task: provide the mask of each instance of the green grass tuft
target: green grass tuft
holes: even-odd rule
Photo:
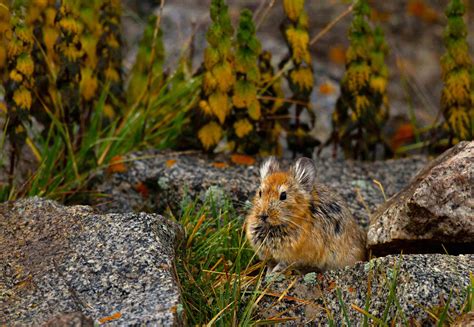
[[[200,325],[207,324],[221,326],[249,325],[255,322],[254,311],[254,304],[257,300],[259,286],[262,280],[263,270],[263,264],[254,261],[254,251],[246,243],[242,226],[245,219],[233,207],[228,199],[216,203],[210,195],[201,206],[197,201],[184,205],[179,222],[184,226],[185,236],[179,251],[177,263],[177,271],[184,305],[186,322],[190,325]]]

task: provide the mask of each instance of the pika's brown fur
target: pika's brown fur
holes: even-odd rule
[[[253,201],[253,206],[246,220],[246,235],[261,260],[268,260],[270,267],[274,271],[281,270],[288,266],[306,271],[322,271],[344,267],[365,259],[366,255],[366,232],[355,220],[343,199],[331,189],[315,182],[316,174],[313,161],[308,158],[301,158],[296,161],[289,171],[281,171],[278,163],[273,157],[265,161],[260,169],[261,183]]]

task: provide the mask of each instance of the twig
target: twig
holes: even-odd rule
[[[272,9],[275,3],[275,0],[271,0],[267,7],[265,9],[262,14],[259,18],[255,26],[256,30],[258,30],[260,26],[263,22],[266,17],[271,9]]]
[[[343,18],[353,11],[354,4],[351,4],[347,9],[332,21],[323,28],[317,35],[312,38],[309,44],[309,45],[313,45],[323,36],[331,29]]]
[[[266,100],[275,101],[273,102],[279,101],[288,103],[297,104],[304,106],[306,106],[310,103],[308,102],[291,99],[283,98],[279,97],[265,96],[257,96],[257,99],[262,100]]]
[[[263,10],[264,6],[265,7],[267,0],[261,0],[257,8],[254,12],[253,17],[253,19],[255,22],[260,15]]]

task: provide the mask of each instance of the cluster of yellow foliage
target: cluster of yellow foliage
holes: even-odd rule
[[[313,73],[312,60],[309,49],[310,44],[309,31],[309,23],[308,16],[305,10],[305,0],[283,0],[283,7],[287,17],[288,18],[284,25],[283,32],[290,51],[289,63],[291,68],[286,76],[291,92],[292,90],[291,102],[295,103],[295,123],[286,127],[288,146],[294,153],[307,151],[307,147],[312,147],[317,143],[309,136],[308,132],[315,123],[315,115],[310,104],[310,98],[314,85],[314,77]],[[310,123],[304,123],[299,119],[303,111],[306,111],[310,118]],[[289,109],[289,104],[285,106]]]
[[[463,20],[465,9],[462,1],[458,0],[452,0],[449,4],[446,12],[448,20],[448,24],[445,33],[444,39],[447,52],[441,58],[442,75],[444,82],[444,86],[441,98],[441,106],[446,122],[446,126],[449,132],[451,141],[456,144],[459,140],[474,139],[474,68],[466,40],[467,31],[466,26]]]
[[[232,46],[233,29],[230,19],[227,6],[223,0],[212,0],[210,9],[213,22],[208,31],[206,37],[208,42],[208,46],[205,50],[204,57],[204,66],[206,70],[203,77],[202,88],[203,97],[199,103],[199,107],[204,114],[209,117],[209,121],[206,125],[202,126],[198,132],[198,136],[205,149],[209,149],[217,144],[221,139],[223,132],[222,126],[231,111],[230,94],[235,82],[234,57]],[[213,118],[217,118],[217,123]]]
[[[122,95],[122,88],[120,22],[121,9],[119,0],[107,0],[81,1],[61,0],[58,7],[57,0],[30,0],[23,6],[11,7],[4,0],[0,8],[0,68],[7,69],[10,81],[22,84],[17,87],[16,94],[11,96],[12,102],[6,97],[7,105],[11,114],[14,105],[27,109],[33,108],[32,114],[38,114],[40,122],[48,124],[45,113],[45,108],[67,123],[78,120],[81,115],[85,123],[95,101],[98,97],[99,85],[109,84],[112,96],[108,97],[104,112],[111,114],[116,110],[109,100],[115,97],[119,99]],[[15,68],[11,65],[15,61]]]
[[[366,159],[375,153],[375,145],[384,144],[382,136],[382,128],[388,118],[389,111],[387,94],[388,70],[385,61],[388,50],[382,30],[378,27],[373,30],[367,20],[370,13],[370,8],[366,0],[358,0],[354,8],[354,17],[349,32],[350,45],[346,52],[346,71],[341,81],[341,94],[338,100],[332,117],[333,125],[333,132],[332,141],[340,145],[343,149],[346,157]]]
[[[263,119],[261,104],[257,97],[258,90],[261,79],[258,63],[258,59],[261,49],[260,43],[255,36],[255,27],[252,20],[252,13],[248,10],[243,10],[240,16],[239,27],[234,37],[227,7],[223,0],[213,0],[211,4],[211,18],[214,20],[207,33],[208,46],[205,51],[204,58],[205,71],[203,76],[202,91],[202,98],[199,104],[199,109],[207,118],[198,131],[198,136],[204,149],[211,149],[226,137],[226,148],[238,152],[246,152],[256,140],[258,125]]]
[[[120,34],[120,18],[121,14],[120,1],[114,0],[73,1],[69,0],[29,0],[20,2],[0,0],[0,96],[4,96],[0,104],[0,109],[5,118],[5,132],[12,146],[12,156],[10,162],[10,171],[12,176],[14,164],[26,139],[26,133],[32,117],[42,124],[46,132],[54,121],[61,123],[68,129],[71,143],[79,147],[93,109],[98,100],[100,86],[109,85],[109,92],[103,113],[113,115],[116,106],[110,99],[121,97],[123,84],[121,69],[122,63]]]
[[[310,93],[313,87],[314,83],[311,58],[309,50],[308,16],[304,9],[305,0],[284,0],[283,4],[285,12],[290,22],[285,29],[285,37],[289,45],[291,56],[294,66],[289,74],[289,81],[292,86],[293,84],[294,93],[301,93],[303,94]]]
[[[15,17],[12,17],[13,22],[11,32],[12,39],[7,43],[7,53],[9,73],[7,84],[7,90],[6,98],[8,99],[10,94],[13,99],[11,111],[31,109],[32,101],[32,95],[34,84],[33,72],[35,66],[31,54],[34,40],[31,29],[27,27],[24,23]]]

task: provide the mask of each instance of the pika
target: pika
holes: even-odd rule
[[[355,220],[341,196],[326,186],[316,182],[316,169],[313,161],[308,158],[300,158],[290,167],[289,171],[282,171],[277,160],[271,157],[262,164],[260,171],[260,185],[253,200],[253,206],[248,215],[245,224],[246,236],[260,259],[268,261],[268,271],[273,272],[281,271],[289,267],[304,271],[324,271],[351,265],[366,258],[366,232]]]

